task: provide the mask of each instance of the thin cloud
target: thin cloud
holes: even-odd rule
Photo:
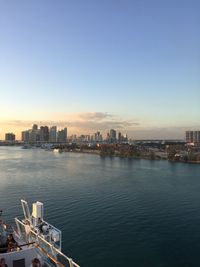
[[[135,126],[139,126],[139,123],[135,122],[125,121],[119,121],[115,120],[101,121],[86,120],[84,121],[72,121],[68,123],[70,127],[82,128],[98,130],[108,130],[111,128],[118,129],[122,129],[131,128]]]
[[[134,139],[184,139],[186,130],[200,130],[200,125],[197,127],[190,125],[183,126],[157,127],[152,127],[146,126],[137,121],[133,120],[127,120],[123,119],[111,114],[107,113],[95,112],[89,113],[80,113],[68,114],[60,116],[62,119],[59,120],[59,115],[57,120],[13,120],[1,121],[1,133],[3,137],[3,132],[8,131],[17,132],[19,137],[22,130],[30,129],[34,123],[39,125],[37,126],[45,125],[52,126],[56,125],[60,128],[68,127],[70,133],[82,134],[91,134],[98,130],[105,134],[108,131],[112,128],[120,131],[128,133],[128,136]]]
[[[98,112],[89,112],[91,113],[87,113],[79,114],[80,118],[85,120],[96,121],[103,120],[114,116],[108,113]]]
[[[25,120],[5,120],[7,121],[3,121],[3,125],[14,127],[30,127],[33,123],[34,122],[30,123],[32,122]]]
[[[59,116],[57,120],[40,120],[35,121],[21,120],[12,120],[6,121],[5,120],[4,125],[12,127],[29,129],[34,124],[51,126],[56,125],[59,127],[68,127],[77,128],[81,130],[85,130],[96,131],[96,130],[105,131],[110,129],[113,128],[117,130],[120,129],[129,130],[136,126],[138,126],[141,124],[139,122],[135,121],[119,119],[114,115],[108,113],[100,112],[89,112],[87,113],[82,113],[66,114],[65,119],[59,120]],[[61,117],[64,118],[63,114]]]

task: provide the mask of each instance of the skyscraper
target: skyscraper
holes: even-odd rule
[[[194,143],[200,143],[200,131],[194,131],[193,137],[194,139]]]
[[[32,129],[28,130],[28,133],[26,133],[26,138],[28,138],[28,140],[26,139],[27,141],[25,142],[36,142],[40,141],[40,130],[38,129],[38,125],[36,124],[35,123],[32,127]],[[25,133],[24,134],[25,136]]]
[[[56,126],[52,126],[50,129],[49,134],[49,141],[54,143],[55,142],[57,141],[57,127]]]
[[[38,125],[37,124],[33,124],[32,129],[33,130],[38,130]]]
[[[6,133],[5,136],[5,140],[8,141],[15,141],[15,134],[11,133]]]
[[[186,142],[189,143],[200,143],[200,131],[186,131]]]
[[[111,143],[116,142],[116,130],[112,129],[110,131],[110,142],[113,142]]]
[[[95,133],[94,136],[94,141],[97,142],[102,142],[102,136],[99,131]]]
[[[67,141],[67,128],[65,128],[63,129],[59,131],[58,130],[57,137],[57,142],[64,143],[68,142]]]
[[[120,131],[118,134],[118,142],[120,143],[122,140],[122,135]]]
[[[40,141],[44,142],[48,142],[49,140],[49,127],[47,126],[41,126],[40,129]]]
[[[22,131],[22,133],[21,138],[23,142],[29,142],[29,132],[31,131],[28,130],[26,131]]]

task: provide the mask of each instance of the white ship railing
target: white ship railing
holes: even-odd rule
[[[16,233],[18,238],[22,241],[26,243],[30,243],[35,242],[30,246],[35,246],[36,248],[39,252],[41,256],[51,264],[52,262],[55,267],[55,264],[60,267],[81,267],[76,263],[72,260],[72,259],[68,257],[52,244],[47,241],[31,229],[30,228],[27,232],[27,225],[23,223],[23,222],[16,218],[15,217],[16,226],[17,224],[17,229]]]

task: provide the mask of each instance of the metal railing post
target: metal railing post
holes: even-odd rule
[[[69,258],[69,263],[70,267],[74,267],[74,266],[73,262],[71,258]]]

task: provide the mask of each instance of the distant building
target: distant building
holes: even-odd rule
[[[89,136],[91,135],[80,135],[77,140],[77,141],[82,142],[89,142],[92,140],[90,139],[94,140]],[[76,141],[75,138],[74,141]]]
[[[90,142],[91,138],[90,139],[90,135],[86,135],[85,138],[86,136],[86,142]]]
[[[128,142],[128,135],[127,134],[123,134],[123,136],[121,132],[119,132],[118,135],[118,142],[121,143]]]
[[[128,142],[128,135],[127,134],[123,134],[122,140],[125,142]]]
[[[57,137],[57,142],[64,143],[68,142],[67,141],[67,128],[65,128],[63,129],[59,131],[58,130]]]
[[[113,142],[111,143],[116,142],[117,138],[115,137],[117,137],[116,132],[116,130],[112,129],[110,131],[110,142]]]
[[[119,143],[122,142],[122,135],[120,131],[118,134],[118,141]]]
[[[186,131],[186,142],[188,143],[192,143],[193,141],[193,131]]]
[[[185,136],[186,134],[185,138],[186,136],[186,142],[189,143],[200,143],[200,131],[186,131]]]
[[[57,141],[57,127],[56,126],[52,126],[50,129],[49,134],[49,141],[53,143]]]
[[[40,141],[43,142],[49,142],[49,127],[47,126],[41,126],[40,129]]]
[[[77,135],[75,134],[73,135],[71,135],[68,140],[70,141],[68,142],[76,142],[77,140]]]
[[[94,141],[97,142],[102,142],[102,138],[103,140],[102,135],[99,131],[95,133],[94,136]]]
[[[33,130],[38,130],[38,125],[37,124],[33,124],[32,129]]]
[[[48,126],[41,126],[39,130],[38,127],[38,125],[34,124],[32,127],[32,129],[24,131],[21,133],[22,139],[21,137],[22,141],[27,142],[33,143],[36,142],[48,142],[49,140],[49,130]]]
[[[200,131],[194,131],[194,143],[200,143]]]
[[[24,142],[29,142],[29,137],[30,133],[29,135],[30,131],[28,130],[26,131],[22,131],[21,136],[21,140]]]
[[[36,142],[40,141],[40,130],[38,129],[31,129],[33,130],[29,130],[29,142]]]
[[[11,133],[6,133],[5,136],[5,140],[8,141],[15,141],[15,134]]]
[[[88,139],[87,135],[83,135],[83,134],[78,137],[78,142],[87,142],[87,137]]]
[[[110,134],[108,132],[106,135],[106,141],[109,141],[110,139]]]

